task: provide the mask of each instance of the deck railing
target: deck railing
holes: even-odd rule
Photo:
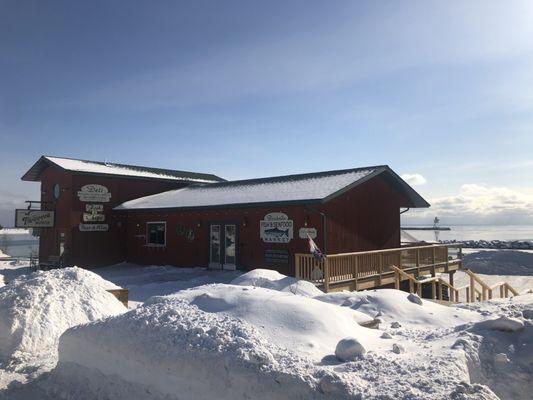
[[[322,285],[327,292],[330,284],[353,280],[357,286],[358,279],[370,276],[377,276],[379,280],[385,274],[390,274],[394,272],[393,266],[403,269],[416,270],[424,269],[433,271],[437,267],[447,267],[451,264],[460,264],[462,260],[461,244],[440,244],[436,245],[430,245],[348,253],[332,254],[328,255],[324,261],[318,261],[310,254],[295,254],[295,274],[297,278],[307,280]]]

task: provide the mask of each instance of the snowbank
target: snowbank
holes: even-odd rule
[[[149,305],[142,306],[124,315],[73,328],[65,332],[60,338],[58,367],[51,374],[50,391],[58,391],[58,397],[67,390],[77,399],[131,398],[196,400],[209,399],[309,399],[326,398],[317,388],[320,378],[313,363],[265,339],[257,329],[244,321],[219,313],[204,312],[184,299],[170,297],[153,299]]]
[[[310,282],[296,279],[282,274],[274,270],[264,269],[255,269],[240,276],[233,280],[231,283],[235,285],[246,286],[261,287],[300,295],[308,297],[312,297],[324,294],[323,292]]]
[[[183,299],[207,313],[228,315],[256,326],[269,341],[278,345],[295,351],[318,361],[324,357],[333,354],[337,343],[345,337],[355,337],[368,349],[389,348],[391,344],[379,338],[381,332],[365,328],[358,324],[372,321],[372,318],[360,312],[285,292],[262,288],[219,284],[213,284],[190,289],[170,296],[170,298]],[[159,297],[154,301],[160,301]]]
[[[93,273],[76,267],[44,272],[40,271],[32,274],[19,277],[0,289],[0,358],[21,357],[55,357],[59,337],[67,328],[99,319],[106,316],[120,314],[127,309],[112,295],[105,290],[117,287]]]
[[[533,293],[509,299],[499,299],[475,304],[475,308],[479,313],[487,315],[490,319],[473,325],[461,333],[454,347],[464,349],[472,381],[488,385],[501,399],[529,400],[533,391],[533,322],[525,318],[533,308]],[[498,318],[493,317],[499,314],[504,314]]]
[[[466,310],[449,307],[416,297],[416,301],[409,293],[392,289],[381,289],[356,292],[343,292],[324,294],[315,298],[315,299],[353,309],[373,317],[377,317],[388,323],[398,326],[398,321],[401,321],[400,326],[415,326],[452,327],[464,323],[481,320],[481,316],[477,313]]]
[[[345,312],[351,310],[300,296],[261,288],[218,285],[187,290],[185,294],[153,298],[146,304],[125,314],[69,329],[60,337],[58,366],[41,385],[47,393],[55,394],[55,398],[98,399],[121,398],[160,400],[255,399],[390,399],[394,398],[425,399],[497,399],[486,386],[470,384],[465,362],[456,351],[433,346],[429,350],[423,342],[416,342],[417,352],[395,352],[393,347],[403,348],[406,343],[382,339],[388,345],[384,349],[374,335],[383,332],[360,327],[352,321],[349,327],[345,325]],[[318,362],[301,351],[309,337],[318,339],[322,328],[339,338],[349,329],[368,352],[354,358],[351,346],[340,345],[339,350],[349,350],[351,362],[341,362],[332,354],[336,347],[333,340],[328,340],[331,355]],[[316,326],[318,317],[336,326]],[[294,347],[287,348],[289,332],[293,335]],[[292,320],[299,311],[305,313],[298,321]],[[314,314],[313,306],[319,304],[324,306]],[[300,302],[309,306],[304,309],[299,308]],[[281,299],[287,302],[283,311]],[[268,315],[275,310],[279,316]],[[343,333],[336,332],[340,325]]]

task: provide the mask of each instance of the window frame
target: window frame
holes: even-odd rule
[[[166,240],[167,226],[167,222],[165,221],[147,221],[146,224],[146,241],[145,246],[152,247],[166,247]],[[155,243],[149,243],[150,238],[150,234],[149,225],[151,225],[152,224],[163,224],[164,226],[164,242],[163,244]]]

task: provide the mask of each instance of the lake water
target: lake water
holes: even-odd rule
[[[0,231],[0,250],[5,254],[15,257],[30,257],[31,255],[36,256],[38,253],[39,242],[37,237],[32,236],[29,232],[19,229],[5,229]]]
[[[533,241],[533,226],[525,225],[503,225],[499,226],[483,225],[451,225],[451,231],[437,231],[438,236],[437,240],[494,240],[511,241],[516,240]],[[427,241],[436,241],[435,231],[406,230],[406,232],[417,239]]]

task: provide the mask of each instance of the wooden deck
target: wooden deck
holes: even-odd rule
[[[419,277],[426,275],[433,277],[438,273],[450,273],[452,283],[453,285],[453,273],[462,267],[462,256],[461,245],[457,244],[441,245],[440,244],[369,251],[328,255],[323,262],[317,261],[311,254],[295,254],[295,274],[297,278],[311,281],[321,288],[326,292],[346,290],[360,290],[396,284],[396,267],[407,273]]]
[[[347,290],[351,291],[369,289],[388,286],[400,289],[402,283],[407,282],[408,292],[418,294],[421,298],[423,285],[429,285],[431,289],[430,299],[440,302],[452,303],[462,301],[471,302],[489,300],[493,298],[493,293],[498,294],[501,298],[519,294],[513,287],[506,282],[499,282],[491,287],[469,270],[464,270],[470,277],[469,284],[458,288],[453,285],[453,274],[462,267],[462,250],[460,244],[451,244],[443,245],[431,245],[417,246],[371,251],[328,255],[324,261],[317,261],[311,254],[295,254],[295,260],[296,278],[312,282],[326,292]],[[441,273],[449,273],[449,281],[436,276]],[[443,298],[443,287],[447,293],[448,299]]]

